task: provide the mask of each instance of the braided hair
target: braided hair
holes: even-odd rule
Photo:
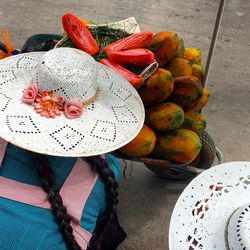
[[[101,244],[107,235],[110,228],[109,226],[114,216],[116,216],[116,207],[118,203],[118,184],[115,180],[114,174],[109,168],[106,161],[100,157],[89,157],[85,159],[92,167],[94,171],[98,172],[99,176],[105,185],[106,197],[106,202],[107,206],[106,211],[102,218],[98,222],[96,226],[95,230],[90,240],[88,250],[104,250],[104,246]]]
[[[58,224],[61,232],[68,248],[74,250],[79,250],[81,249],[75,239],[73,235],[73,230],[70,224],[71,220],[70,216],[67,212],[67,210],[63,203],[62,199],[59,193],[59,189],[55,183],[55,177],[53,169],[49,166],[49,162],[46,156],[41,155],[36,153],[32,153],[32,159],[34,164],[37,168],[37,172],[41,182],[43,190],[48,194],[48,199],[51,205],[51,207],[55,220]]]
[[[72,228],[70,224],[71,220],[71,217],[68,213],[66,208],[60,195],[59,190],[55,183],[55,175],[53,169],[50,167],[49,162],[46,156],[31,152],[32,156],[33,163],[37,168],[37,172],[40,179],[43,190],[47,193],[48,197],[55,220],[58,224],[61,232],[69,250],[79,250],[81,249],[74,237]],[[110,223],[116,214],[116,208],[118,201],[118,183],[115,181],[114,174],[109,168],[106,161],[99,156],[89,157],[85,159],[90,165],[93,171],[97,172],[100,178],[105,185],[106,197],[106,202],[107,206],[105,214],[98,220],[95,230],[90,240],[87,250],[105,250],[105,247],[103,247],[103,241],[107,235],[108,231],[110,228]]]

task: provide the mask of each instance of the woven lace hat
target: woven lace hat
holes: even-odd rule
[[[34,52],[10,57],[0,61],[0,137],[18,146],[28,150],[48,155],[76,157],[97,155],[113,151],[128,143],[139,133],[143,125],[145,113],[141,99],[134,88],[122,77],[112,70],[97,62],[90,56],[84,52],[73,48],[58,48],[47,52]]]
[[[179,198],[176,204],[170,221],[169,238],[169,250],[210,250],[214,249],[221,250],[246,250],[250,249],[250,162],[229,162],[211,168],[194,179],[185,189]]]

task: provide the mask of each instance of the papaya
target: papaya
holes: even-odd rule
[[[200,81],[201,83],[203,80],[204,70],[202,65],[197,64],[193,64],[192,67],[192,75],[198,78]]]
[[[205,89],[204,87],[202,95],[198,102],[197,103],[190,111],[197,112],[199,112],[207,103],[210,96],[210,94],[208,90],[209,89]]]
[[[146,112],[146,116],[145,123],[156,132],[160,133],[170,131],[168,130],[173,130],[181,126],[184,120],[184,113],[183,109],[179,106],[173,103],[162,103],[151,108]]]
[[[184,111],[188,111],[195,107],[202,95],[203,91],[201,83],[198,78],[191,76],[181,76],[183,77],[178,77],[174,79],[174,89],[168,100],[175,103],[183,108]]]
[[[185,48],[184,53],[182,57],[183,58],[190,61],[193,64],[201,64],[201,50],[197,48]]]
[[[150,47],[154,53],[156,61],[157,61],[160,67],[162,67],[174,57],[178,49],[179,40],[177,34],[174,33],[169,31],[163,31],[154,35]]]
[[[155,147],[153,151],[153,155],[159,158],[165,159],[172,162],[179,163],[186,163],[194,160],[200,151],[202,146],[201,141],[198,135],[194,132],[190,130],[186,129],[179,128],[168,132],[162,135],[157,136]]]
[[[178,38],[178,48],[176,52],[175,57],[182,57],[184,53],[185,48],[183,39],[179,37]]]
[[[174,79],[170,71],[167,70],[162,68],[158,68],[152,76],[148,78],[138,91],[139,94],[143,102],[145,107],[148,107],[154,105],[152,104],[157,104],[164,101],[167,97],[169,97],[172,92],[174,88]]]
[[[156,140],[156,136],[154,132],[154,131],[144,124],[141,130],[137,136],[131,141],[127,144],[118,150],[121,152],[121,153],[127,156],[132,157],[142,157],[148,155],[153,149],[155,145]]]
[[[193,72],[192,65],[188,60],[181,58],[173,58],[166,67],[166,69],[167,69],[172,73],[173,77],[186,76],[192,76]]]
[[[199,134],[205,130],[206,126],[206,121],[205,116],[199,113],[193,112],[185,112],[184,121],[181,127],[187,129],[189,129],[193,131],[199,135]]]

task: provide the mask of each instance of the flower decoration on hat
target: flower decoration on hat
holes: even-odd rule
[[[82,102],[74,100],[63,100],[63,98],[59,96],[53,97],[53,91],[42,91],[39,94],[39,86],[35,83],[30,83],[24,91],[21,100],[25,103],[33,105],[35,112],[47,118],[55,118],[56,116],[60,116],[62,111],[64,111],[64,115],[69,119],[80,117],[82,115],[84,107],[94,102],[99,93],[99,89],[97,89],[96,95],[88,100]]]
[[[82,114],[83,110],[83,103],[79,102],[80,101],[70,100],[66,100],[66,101],[64,105],[64,113],[66,117],[70,119],[78,117]]]
[[[32,104],[35,100],[38,94],[38,90],[39,90],[38,84],[32,83],[24,90],[24,91],[23,95],[21,99],[24,102],[30,104]]]
[[[33,105],[35,112],[47,118],[54,118],[61,115],[61,111],[64,111],[63,97],[53,97],[53,92],[45,91],[41,91],[43,92],[39,93],[39,88],[38,84],[34,83],[32,83],[28,85],[28,86],[24,91],[21,100],[25,103]]]
[[[43,91],[39,94],[38,94],[33,105],[36,112],[37,113],[38,113],[42,116],[44,116],[48,118],[54,118],[61,115],[61,112],[59,112],[64,110],[63,101],[62,97],[53,97],[53,93],[51,92]]]

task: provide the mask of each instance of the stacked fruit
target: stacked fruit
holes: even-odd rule
[[[192,161],[198,155],[201,148],[201,142],[199,136],[200,133],[205,130],[206,122],[204,115],[200,114],[200,110],[205,106],[208,100],[209,94],[208,90],[203,88],[202,84],[203,72],[203,68],[201,64],[201,53],[199,49],[195,48],[185,48],[182,39],[172,32],[164,31],[154,35],[150,48],[153,52],[158,63],[159,67],[156,71],[138,90],[145,107],[146,113],[145,123],[141,131],[134,140],[119,150],[124,154],[133,157],[140,157],[148,155],[154,158],[167,160],[178,163],[186,163]]]
[[[101,63],[111,68],[128,80],[137,90],[144,104],[146,112],[146,116],[145,123],[141,131],[134,140],[119,150],[124,154],[133,157],[139,157],[146,156],[166,159],[172,162],[185,163],[192,161],[198,154],[201,148],[201,143],[199,135],[206,128],[206,123],[204,115],[200,114],[200,110],[204,107],[208,100],[209,94],[207,90],[202,87],[203,69],[201,63],[201,53],[199,49],[195,48],[185,48],[183,40],[172,32],[166,31],[160,32],[154,35],[152,32],[142,32],[131,35],[121,32],[123,36],[121,39],[115,39],[107,43],[98,37],[97,30],[89,30],[85,23],[77,17],[67,12],[62,18],[64,29],[73,44],[67,45],[71,47],[73,45],[85,51],[93,56]],[[135,67],[144,68],[156,60],[160,66],[152,76],[143,83],[143,78],[139,75],[129,70],[128,65]],[[112,37],[116,37],[117,31],[109,28],[113,32]],[[99,34],[108,32],[104,26],[105,31],[100,32]],[[93,36],[97,37],[99,42],[98,44]]]

